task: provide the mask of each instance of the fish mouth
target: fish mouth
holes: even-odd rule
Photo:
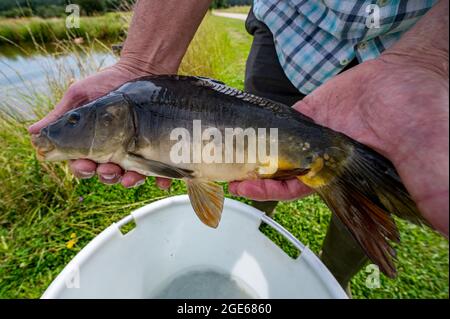
[[[41,133],[37,134],[33,134],[31,137],[31,141],[34,148],[35,148],[39,158],[41,159],[45,159],[46,155],[50,152],[55,149],[54,145],[49,139],[46,135]]]

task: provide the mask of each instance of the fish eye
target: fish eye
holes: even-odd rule
[[[77,124],[80,119],[80,114],[76,112],[73,112],[69,114],[67,121],[69,124],[73,125]]]

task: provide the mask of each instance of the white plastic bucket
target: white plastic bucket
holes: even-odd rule
[[[348,298],[335,279],[316,256],[282,227],[257,209],[237,201],[226,199],[221,222],[217,229],[212,229],[203,225],[198,219],[192,209],[187,196],[176,196],[152,203],[135,211],[117,223],[112,224],[80,251],[58,276],[47,289],[42,298]],[[301,251],[300,256],[296,260],[291,257],[259,231],[260,222],[265,222],[279,232]],[[119,229],[134,219],[136,227],[124,235]]]

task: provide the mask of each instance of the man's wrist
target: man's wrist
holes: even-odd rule
[[[165,74],[173,74],[177,73],[178,67],[167,66],[160,64],[156,65],[146,60],[136,56],[122,56],[116,64],[117,68],[123,71],[129,72],[138,76],[152,75]]]
[[[195,33],[207,10],[211,0],[168,0],[164,1],[156,0],[141,0],[136,3],[132,20],[129,28],[128,35],[123,47],[119,64],[120,67],[140,74],[144,73],[149,74],[173,74],[177,72],[182,59]]]
[[[394,50],[387,50],[378,58],[382,61],[386,63],[404,66],[407,69],[418,68],[437,75],[444,80],[448,82],[449,70],[449,66],[448,61],[449,57],[448,50],[446,51],[439,48],[429,48],[429,50],[414,49],[406,50],[408,49],[402,50],[399,47]]]
[[[386,62],[392,62],[398,64],[405,65],[405,67],[420,67],[444,77],[448,82],[449,67],[448,63],[449,53],[448,31],[449,25],[449,19],[448,15],[449,3],[445,0],[441,0],[423,17],[407,32],[403,36],[395,45],[388,49],[379,57]]]

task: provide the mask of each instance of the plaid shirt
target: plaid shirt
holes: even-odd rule
[[[406,30],[410,29],[438,0],[382,0],[374,1],[360,0],[356,1],[346,0],[254,0],[253,11],[257,19],[266,24],[273,34],[275,45],[279,60],[288,78],[303,94],[308,94],[338,73],[356,56],[359,62],[375,58],[383,51],[397,41]]]

